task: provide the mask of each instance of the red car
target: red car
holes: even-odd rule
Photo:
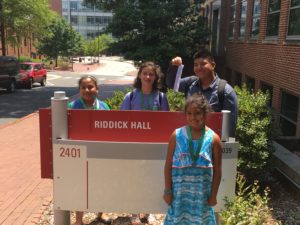
[[[46,85],[47,73],[46,69],[44,68],[42,63],[26,62],[22,63],[20,63],[20,75],[19,73],[20,78],[18,82],[19,85],[24,86],[27,88],[31,89],[33,87],[33,83],[37,83],[36,82],[41,84],[41,86],[45,86]]]

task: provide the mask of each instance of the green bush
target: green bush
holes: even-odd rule
[[[237,180],[237,193],[232,201],[227,198],[225,200],[225,209],[220,212],[221,225],[259,225],[270,224],[272,217],[272,209],[268,207],[269,195],[270,190],[267,188],[265,189],[263,194],[260,195],[258,192],[259,188],[258,181],[254,181],[253,185],[246,186],[246,180],[244,176],[238,173]],[[282,223],[277,221],[272,221],[272,224],[276,225],[280,225]]]
[[[245,172],[250,170],[255,171],[259,171],[265,168],[270,161],[273,149],[271,147],[271,142],[273,135],[272,128],[272,116],[271,109],[268,107],[269,95],[260,91],[254,93],[248,90],[245,85],[241,89],[237,87],[235,89],[237,93],[238,98],[239,112],[236,131],[236,138],[240,145],[238,157],[238,165],[239,171]]]
[[[184,109],[184,105],[185,101],[184,94],[179,92],[175,92],[174,90],[170,89],[168,89],[167,96],[170,108],[170,111],[183,111]],[[117,110],[119,109],[122,102],[126,93],[132,91],[132,89],[128,88],[123,91],[119,90],[114,92],[114,93],[113,97],[109,98],[108,97],[105,101],[112,110]]]
[[[113,97],[109,98],[108,98],[104,101],[107,103],[111,110],[118,110],[120,107],[123,101],[124,97],[126,93],[132,91],[132,89],[128,88],[124,90],[122,90],[124,91],[120,90],[115,91]]]
[[[19,62],[39,62],[42,60],[38,59],[34,59],[30,57],[26,56],[20,56],[18,59]]]
[[[167,92],[167,97],[170,109],[170,111],[182,111],[184,110],[185,98],[184,93],[174,91],[173,89],[168,89]]]

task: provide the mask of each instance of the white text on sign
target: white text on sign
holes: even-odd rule
[[[150,122],[132,121],[100,121],[98,120],[94,122],[94,127],[98,129],[134,129],[147,130],[151,130]]]

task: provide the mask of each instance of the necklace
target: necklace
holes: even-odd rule
[[[153,96],[154,94],[152,93],[150,94],[148,104],[149,105],[145,106],[144,99],[144,93],[143,95],[142,91],[140,91],[141,107],[142,110],[151,110],[151,105],[155,104],[154,103],[154,96]]]
[[[190,126],[187,126],[187,132],[189,144],[189,151],[193,162],[194,164],[199,157],[199,154],[204,140],[205,132],[205,124],[204,122],[201,128],[201,136],[197,141],[198,145],[195,154],[193,150],[193,142],[191,133],[191,129]]]

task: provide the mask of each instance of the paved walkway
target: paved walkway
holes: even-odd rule
[[[52,199],[52,180],[40,178],[40,165],[39,126],[38,113],[35,113],[9,124],[0,127],[0,184],[0,225],[38,224],[37,223],[42,213]]]

